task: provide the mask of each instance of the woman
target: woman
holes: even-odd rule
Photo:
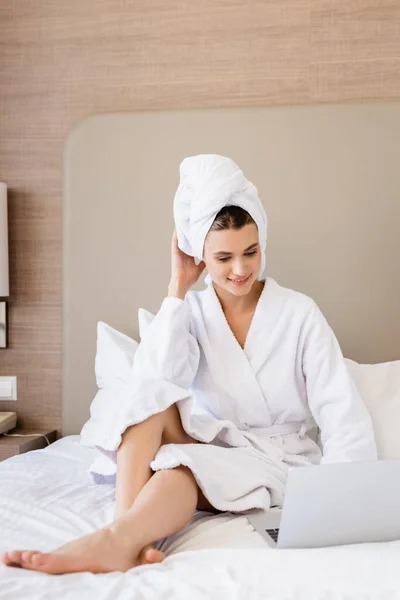
[[[175,199],[174,210],[177,233],[172,238],[172,273],[167,297],[145,333],[135,357],[132,380],[106,437],[95,444],[106,452],[117,456],[116,519],[112,525],[47,554],[29,551],[5,553],[2,558],[4,563],[52,573],[125,571],[135,565],[162,560],[162,555],[150,547],[156,541],[176,532],[189,522],[196,509],[238,512],[282,505],[288,466],[327,462],[376,459],[376,450],[371,420],[349,376],[336,338],[315,303],[305,295],[279,286],[272,278],[263,279],[267,225],[266,216],[256,190],[232,160],[213,155],[186,158],[181,165],[181,181]],[[208,288],[200,292],[190,291],[206,267]],[[315,422],[320,428],[322,449],[307,435]]]

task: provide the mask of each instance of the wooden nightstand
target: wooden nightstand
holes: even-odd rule
[[[34,430],[17,428],[7,432],[10,434],[43,434],[41,435],[32,435],[32,437],[15,437],[0,435],[0,461],[4,460],[12,456],[28,452],[29,451],[44,448],[49,444],[43,436],[44,434],[51,444],[56,440],[57,434],[56,430],[43,430],[35,428]]]

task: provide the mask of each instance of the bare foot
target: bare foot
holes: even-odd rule
[[[143,549],[135,547],[132,541],[117,535],[110,528],[105,528],[68,543],[49,553],[29,550],[25,551],[13,551],[4,553],[0,558],[3,563],[9,566],[25,568],[31,570],[35,570],[51,574],[59,574],[88,571],[94,573],[104,573],[114,571],[126,571],[137,565],[150,564],[161,562],[164,558],[164,554],[149,546]]]

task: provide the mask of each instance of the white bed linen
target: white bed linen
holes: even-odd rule
[[[199,513],[185,530],[165,542],[162,548],[169,554],[163,564],[135,568],[128,572],[97,575],[87,573],[53,576],[0,565],[0,600],[26,599],[43,600],[57,598],[76,600],[181,599],[271,599],[278,600],[323,598],[327,600],[342,598],[400,599],[400,542],[342,547],[328,549],[279,551],[268,548],[243,516],[223,515],[213,516]],[[90,532],[112,520],[114,511],[114,487],[110,485],[94,486],[88,474],[88,467],[96,452],[79,445],[79,436],[68,436],[45,449],[14,457],[0,464],[0,551],[26,548],[50,550],[72,539]]]

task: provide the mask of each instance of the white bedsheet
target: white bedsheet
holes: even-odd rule
[[[400,598],[400,542],[362,545],[311,550],[274,550],[268,548],[244,517],[226,514],[215,516],[199,513],[185,530],[165,542],[163,548],[169,555],[162,564],[135,568],[126,573],[114,573],[99,575],[84,573],[59,576],[52,576],[0,565],[0,600],[26,599],[41,600],[57,598],[79,600],[103,600],[204,599],[308,599],[320,598],[325,600],[357,598],[385,599]],[[68,436],[46,449],[18,456],[0,463],[0,551],[25,548],[49,550],[104,525],[112,520],[114,512],[114,488],[110,485],[95,486],[88,475],[88,466],[93,459],[94,451],[80,446],[78,436]]]

